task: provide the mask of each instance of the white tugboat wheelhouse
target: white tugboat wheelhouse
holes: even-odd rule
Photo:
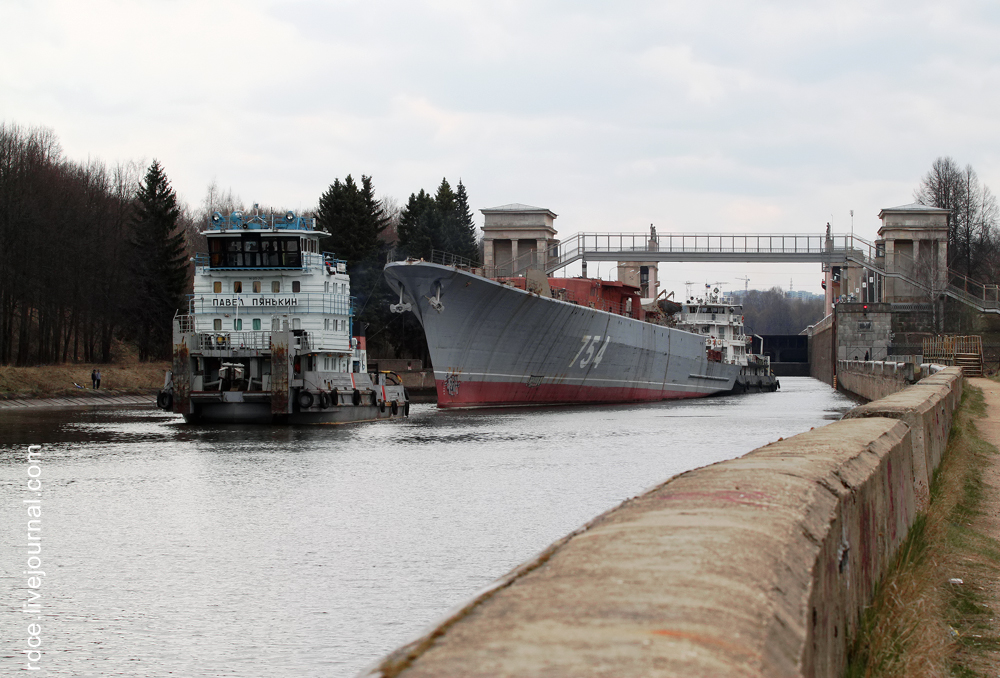
[[[706,286],[705,295],[697,298],[690,296],[683,303],[676,319],[676,327],[704,337],[707,350],[721,362],[739,365],[741,369],[733,389],[741,393],[751,390],[776,390],[780,385],[771,368],[769,356],[761,354],[754,354],[749,350],[752,345],[752,336],[746,334],[742,303],[719,290]]]
[[[227,216],[214,212],[205,231],[209,252],[196,255],[194,283],[187,313],[174,318],[174,365],[158,404],[182,414],[189,421],[216,421],[278,423],[335,423],[391,417],[408,411],[407,395],[393,374],[368,375],[364,332],[353,332],[353,304],[346,262],[321,249],[320,240],[328,234],[316,229],[314,219],[289,212],[278,216],[246,215],[237,211]]]

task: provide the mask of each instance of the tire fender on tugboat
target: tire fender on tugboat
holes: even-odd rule
[[[301,391],[298,397],[298,402],[301,409],[307,409],[313,406],[314,401],[314,397],[310,392],[306,391]]]

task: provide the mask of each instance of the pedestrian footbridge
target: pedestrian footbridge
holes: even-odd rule
[[[551,247],[541,262],[533,251],[531,261],[508,262],[504,267],[516,276],[520,268],[543,268],[549,275],[576,262],[632,261],[645,263],[664,262],[716,262],[819,263],[825,267],[855,265],[883,278],[902,281],[934,298],[948,296],[981,312],[1000,314],[1000,293],[997,285],[981,283],[949,269],[946,278],[932,275],[924,260],[916,261],[900,252],[895,252],[887,259],[883,250],[871,242],[852,234],[821,235],[817,234],[726,234],[654,233],[579,233]]]

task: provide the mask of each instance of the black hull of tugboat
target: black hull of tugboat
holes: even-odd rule
[[[744,367],[738,376],[731,392],[737,394],[756,392],[772,392],[780,389],[780,383],[775,375],[771,373],[769,369],[755,369],[751,367]]]
[[[368,422],[387,419],[397,419],[408,415],[408,404],[398,405],[394,414],[390,403],[383,412],[378,406],[346,406],[326,411],[279,414],[272,413],[269,404],[259,403],[203,403],[195,407],[195,412],[183,415],[186,422],[192,424],[230,424],[285,425],[344,424]]]

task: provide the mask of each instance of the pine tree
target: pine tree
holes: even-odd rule
[[[469,206],[468,197],[465,186],[460,179],[455,193],[456,199],[455,211],[456,217],[456,254],[474,261],[478,259],[478,241],[473,214]]]
[[[383,255],[387,247],[380,236],[390,222],[381,203],[376,197],[371,176],[362,175],[361,186],[357,185],[352,176],[348,174],[342,183],[338,178],[321,197],[316,217],[318,228],[330,234],[323,242],[324,249],[332,250],[339,259],[346,260],[355,306],[355,323],[367,328],[373,334],[383,331],[389,317],[388,306],[392,299],[391,291],[382,279]]]
[[[422,189],[418,194],[412,194],[400,215],[399,234],[399,244],[406,255],[430,260],[434,249],[472,260],[478,260],[478,246],[473,218],[468,202],[467,192],[463,184],[459,181],[458,190],[454,191],[445,177],[433,196]]]
[[[460,254],[457,250],[459,243],[459,228],[457,210],[457,197],[445,177],[438,188],[434,198],[435,207],[437,212],[437,232],[434,238],[435,248],[451,254]]]
[[[432,249],[439,249],[439,217],[435,199],[421,188],[419,194],[411,194],[405,207],[401,212],[399,226],[399,245],[405,255],[430,260],[432,255]]]
[[[172,332],[172,319],[176,311],[183,308],[184,296],[188,286],[188,271],[184,232],[179,223],[181,213],[175,194],[160,164],[154,159],[138,189],[134,202],[134,215],[132,221],[132,240],[134,259],[133,272],[136,282],[133,310],[138,321],[137,331],[140,359],[169,357]]]
[[[338,178],[321,197],[316,217],[319,229],[328,232],[331,237],[324,242],[324,247],[333,251],[338,257],[347,261],[349,266],[374,261],[381,249],[382,243],[379,236],[389,223],[381,204],[376,198],[371,177],[363,174],[360,188],[349,173],[342,183]]]

